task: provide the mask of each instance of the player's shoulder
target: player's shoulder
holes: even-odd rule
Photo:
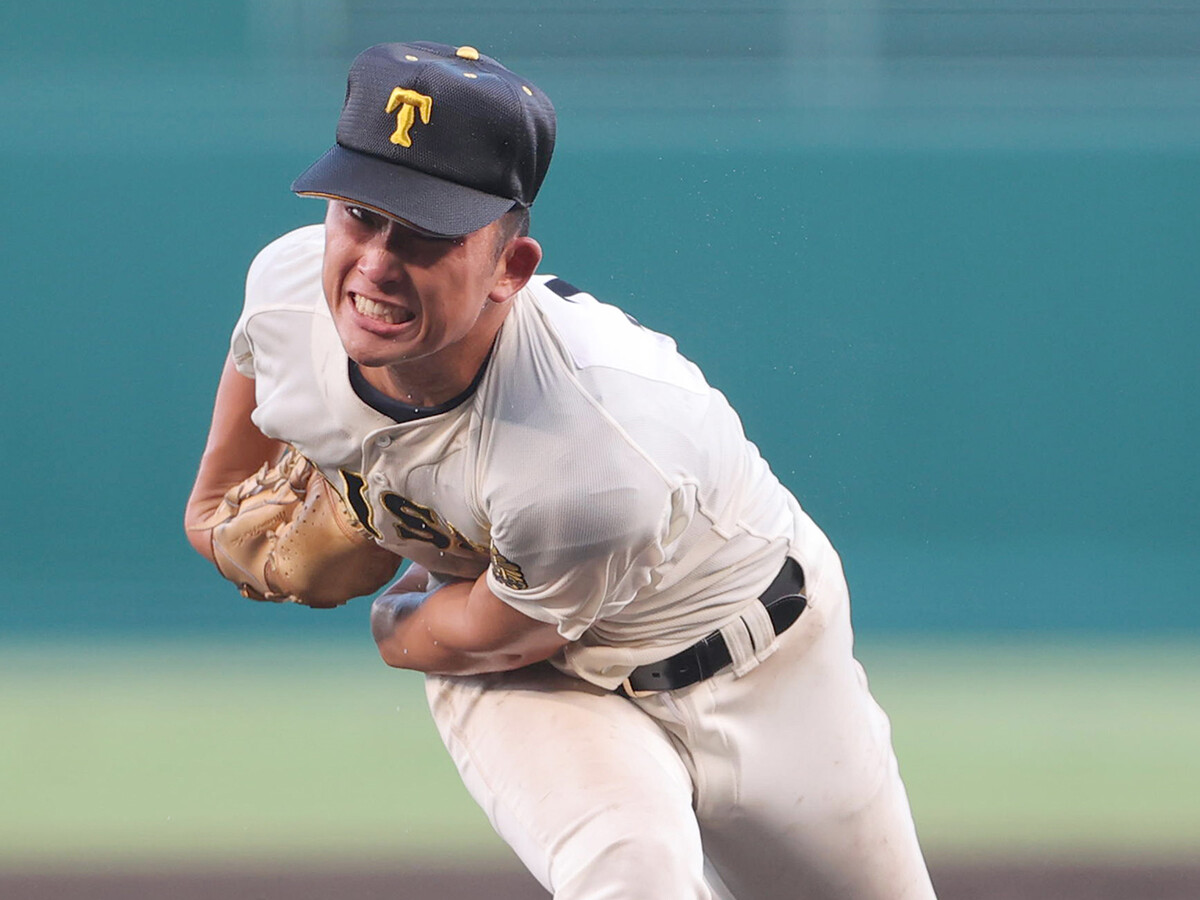
[[[662,342],[673,350],[675,345],[668,337],[644,330],[633,317],[614,305],[600,301],[596,296],[555,275],[539,274],[529,282],[530,292],[543,316],[557,328],[574,349],[589,345],[604,346],[615,336],[628,337],[643,331],[654,340]]]
[[[248,270],[246,281],[246,300],[249,307],[261,307],[280,302],[295,302],[312,292],[306,289],[319,284],[324,245],[324,225],[314,224],[293,230],[273,240],[258,252]]]
[[[271,241],[256,254],[249,268],[247,279],[248,284],[258,280],[265,276],[278,273],[282,269],[298,268],[307,269],[314,263],[319,264],[323,254],[324,244],[324,224],[313,224],[292,230]]]
[[[323,223],[315,223],[294,229],[272,240],[259,251],[252,265],[265,265],[312,257],[314,253],[319,255],[323,252],[325,227]]]
[[[598,299],[590,293],[555,275],[538,275],[530,284],[530,293],[539,314],[576,370],[610,370],[623,372],[650,381],[668,384],[694,393],[706,393],[709,388],[700,370],[679,353],[676,343],[671,337],[646,327],[621,308]]]

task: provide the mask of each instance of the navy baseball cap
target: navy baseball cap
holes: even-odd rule
[[[383,44],[368,48],[355,59],[349,72],[346,97],[338,125],[335,145],[295,180],[291,187],[296,194],[343,200],[365,206],[435,236],[457,237],[482,228],[513,208],[531,206],[549,167],[555,139],[556,120],[552,102],[539,88],[473,48],[416,42]]]

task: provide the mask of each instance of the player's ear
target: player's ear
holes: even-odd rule
[[[534,274],[542,258],[542,249],[536,240],[527,236],[519,236],[511,239],[505,247],[498,262],[498,279],[493,289],[489,294],[489,298],[496,302],[505,302],[523,288]]]

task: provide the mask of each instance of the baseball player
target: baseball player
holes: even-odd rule
[[[543,250],[528,233],[529,211],[547,171],[555,138],[555,110],[539,88],[472,48],[412,42],[369,47],[353,63],[335,145],[294,182],[294,192],[327,199],[325,221],[280,237],[255,258],[217,395],[211,431],[187,512],[189,538],[249,597],[333,606],[387,583],[404,557],[412,564],[372,605],[369,625],[386,664],[426,672],[428,700],[440,734],[468,789],[531,872],[557,900],[664,898],[923,900],[934,897],[890,743],[889,726],[854,659],[846,583],[834,548],[747,440],[735,412],[670,340],[560,278],[538,272]]]

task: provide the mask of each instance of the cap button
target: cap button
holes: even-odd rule
[[[479,51],[473,47],[463,45],[456,50],[456,56],[469,60],[478,60],[480,56]]]

